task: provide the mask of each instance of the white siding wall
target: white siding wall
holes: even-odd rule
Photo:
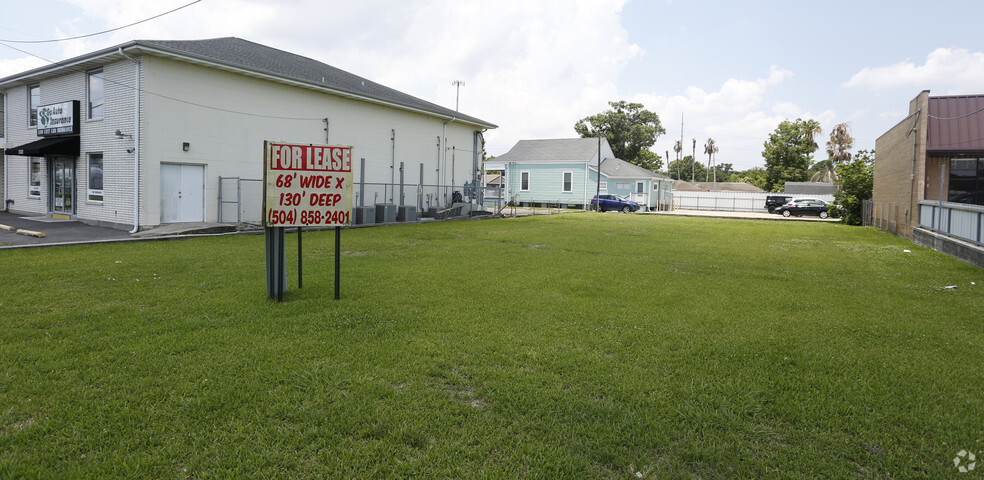
[[[353,145],[353,176],[357,205],[360,158],[366,158],[366,183],[377,184],[366,188],[365,203],[392,201],[399,203],[399,163],[405,162],[405,204],[416,205],[421,162],[424,166],[423,193],[442,199],[473,177],[473,135],[477,127],[456,121],[446,124],[447,144],[437,145],[445,130],[445,121],[434,117],[355,100],[282,83],[156,57],[136,57],[141,64],[140,146],[135,144],[135,64],[125,58],[105,65],[104,118],[87,120],[85,72],[73,72],[41,82],[41,105],[72,100],[81,102],[81,153],[76,162],[76,215],[85,222],[129,228],[133,223],[133,184],[135,155],[125,151],[137,146],[140,159],[140,201],[139,224],[143,228],[160,224],[160,164],[205,165],[205,221],[218,221],[218,176],[261,179],[263,140],[321,144],[326,142],[323,118],[330,119],[330,144]],[[28,197],[29,157],[7,156],[9,195],[15,202],[12,211],[41,214],[47,213],[48,185],[43,181],[40,198]],[[28,95],[26,85],[6,90],[8,148],[38,140],[35,127],[28,127]],[[88,153],[102,153],[104,165],[104,201],[88,202]],[[113,134],[117,129],[134,137],[119,139]],[[42,161],[43,177],[48,179],[47,164]],[[188,152],[181,150],[184,142],[191,144]],[[391,136],[395,129],[395,159]]]
[[[415,205],[420,163],[424,164],[424,185],[450,184],[461,185],[472,178],[473,133],[476,127],[454,122],[447,124],[447,161],[446,168],[437,143],[444,130],[444,121],[433,117],[358,101],[266,80],[155,57],[145,57],[144,90],[161,95],[144,94],[143,101],[141,189],[145,199],[159,199],[161,163],[206,165],[206,221],[217,221],[217,188],[219,176],[238,176],[244,178],[262,178],[262,146],[264,140],[325,144],[324,117],[330,120],[330,144],[353,145],[354,182],[358,187],[360,158],[366,158],[366,182],[380,184],[399,183],[399,162],[405,162],[406,204]],[[159,200],[143,200],[140,224],[157,224],[160,218]],[[377,185],[366,189],[366,203],[371,204],[377,192],[379,202],[392,198],[399,203],[390,186]],[[172,100],[164,96],[236,112],[256,113],[265,116],[253,116],[202,107]],[[396,131],[395,170],[393,166],[392,129]],[[428,187],[424,193],[438,194],[438,187]],[[182,151],[183,142],[191,143],[189,152]],[[451,146],[455,150],[453,167]]]
[[[73,72],[40,82],[41,105],[76,100],[80,101],[80,125],[81,155],[76,159],[75,176],[76,213],[79,218],[91,223],[113,225],[121,227],[133,224],[133,156],[125,151],[134,144],[131,139],[117,139],[114,134],[117,129],[133,134],[134,91],[133,87],[134,65],[129,60],[107,64],[104,68],[104,114],[102,119],[87,119],[86,72]],[[43,178],[40,197],[28,196],[30,158],[12,155],[7,157],[9,197],[16,202],[10,207],[12,211],[39,214],[48,213],[47,162],[41,162]],[[36,128],[28,125],[28,93],[26,85],[7,90],[7,110],[9,118],[7,145],[12,147],[38,140]],[[104,199],[101,203],[87,201],[88,153],[103,153]]]
[[[6,157],[8,178],[7,182],[8,188],[7,197],[15,202],[9,207],[12,212],[22,213],[41,214],[47,212],[47,204],[48,186],[42,181],[40,198],[28,196],[30,158],[22,156],[11,155]],[[7,136],[6,141],[8,148],[13,147],[37,140],[36,127],[28,127],[28,91],[26,86],[9,89],[4,92],[7,104]],[[41,104],[55,103],[62,100],[52,100],[54,92],[47,92],[44,84],[41,89]],[[42,161],[42,172],[45,179],[47,174],[46,170],[47,166]]]

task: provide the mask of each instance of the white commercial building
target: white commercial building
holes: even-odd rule
[[[454,191],[478,180],[483,146],[482,132],[496,125],[414,97],[308,58],[232,37],[191,41],[134,41],[1,79],[4,160],[2,176],[4,209],[17,214],[66,216],[87,223],[135,231],[164,223],[218,221],[223,206],[218,194],[220,178],[262,179],[263,140],[353,146],[356,204],[391,203],[424,207],[448,205]],[[401,173],[407,190],[403,198],[399,196]]]

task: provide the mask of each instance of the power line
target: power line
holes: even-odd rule
[[[60,39],[40,40],[20,40],[0,39],[0,42],[23,44],[37,44],[50,43],[74,40],[96,36],[116,31],[146,22],[180,10],[199,2],[203,0],[194,0],[192,2],[160,14],[132,23],[111,29],[89,34],[65,38]]]
[[[927,114],[927,117],[938,120],[954,120],[966,118],[981,112],[984,111],[984,107],[973,112],[963,115],[955,117],[940,117],[929,114]]]
[[[265,118],[281,120],[314,121],[312,120],[322,121],[323,117],[312,118],[296,117],[289,117],[259,114],[228,109],[202,104],[149,91],[142,88],[138,89],[132,85],[126,84],[104,77],[102,81],[146,94],[202,108],[229,113],[260,118]],[[19,48],[12,46],[0,41],[0,45],[39,59],[49,62],[53,66],[61,67],[69,71],[77,73],[87,73],[83,70],[74,68],[62,62],[53,61]]]

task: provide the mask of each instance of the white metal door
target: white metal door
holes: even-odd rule
[[[204,165],[187,165],[161,164],[161,223],[204,222]]]

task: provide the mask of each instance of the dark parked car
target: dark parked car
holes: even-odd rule
[[[615,194],[602,194],[600,197],[600,211],[616,210],[628,213],[637,211],[640,207],[638,203],[627,200]],[[591,206],[594,210],[599,196],[594,196],[591,201]]]
[[[825,201],[812,198],[794,198],[786,204],[776,208],[774,213],[780,214],[786,217],[793,216],[812,215],[816,215],[823,219],[828,218],[828,207]]]
[[[765,205],[769,213],[774,213],[775,209],[791,201],[793,198],[792,196],[778,195],[770,195],[767,196]]]

